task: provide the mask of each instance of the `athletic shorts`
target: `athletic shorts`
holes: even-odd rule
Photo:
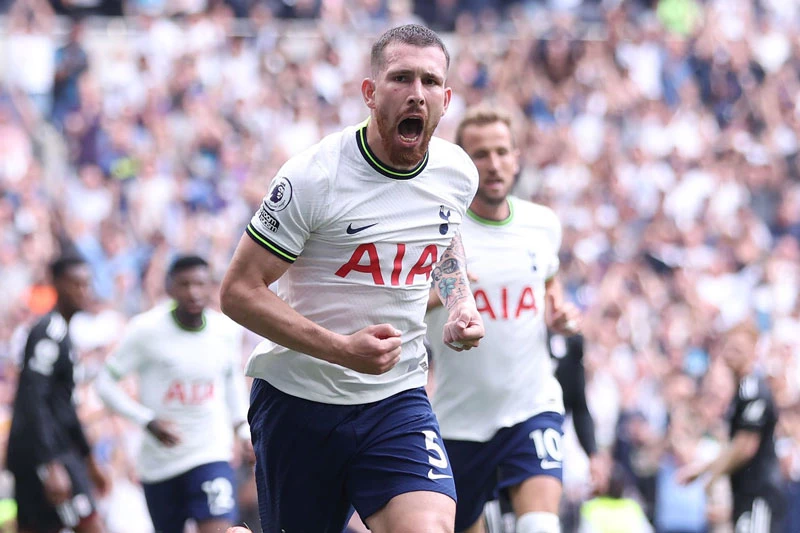
[[[734,528],[734,533],[780,533],[784,532],[783,521],[785,514],[785,500],[778,487],[761,491],[757,494],[734,494],[733,518]]]
[[[531,477],[546,475],[562,480],[562,453],[561,444],[564,416],[554,412],[545,412],[534,416],[526,421],[511,427],[501,429],[487,442],[462,441],[448,439],[444,441],[450,457],[455,478],[456,489],[459,497],[456,515],[456,531],[467,529],[479,519],[487,502],[499,497],[499,492],[520,484]]]
[[[233,525],[237,518],[237,511],[235,473],[228,462],[213,462],[196,467],[182,474],[160,482],[142,484],[149,511],[156,533],[183,533],[185,523],[189,518],[199,522],[210,520],[224,520]]]
[[[264,533],[342,533],[354,507],[365,521],[397,495],[415,491],[430,491],[444,494],[455,500],[455,488],[448,458],[443,448],[438,425],[423,388],[404,391],[381,401],[359,405],[334,405],[315,402],[283,393],[262,379],[256,379],[252,387],[249,419],[256,457],[256,475],[260,515]]]
[[[72,485],[72,497],[57,507],[52,506],[45,497],[43,485],[34,467],[26,467],[22,465],[8,465],[15,478],[15,497],[18,508],[18,524],[20,529],[44,533],[57,532],[65,528],[73,528],[95,513],[96,507],[91,495],[91,485],[84,459],[77,451],[70,451],[57,458],[64,465],[70,477]]]

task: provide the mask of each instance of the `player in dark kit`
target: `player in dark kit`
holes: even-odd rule
[[[709,474],[705,487],[709,487],[720,477],[729,474],[733,496],[733,520],[736,532],[757,533],[777,533],[782,531],[782,519],[785,513],[785,507],[779,463],[775,451],[774,432],[778,417],[776,406],[765,379],[754,371],[755,356],[758,333],[750,324],[742,324],[729,331],[722,344],[722,354],[738,383],[737,393],[730,406],[730,443],[712,463],[705,465],[691,465],[678,475],[683,482],[690,482],[705,474]]]
[[[109,482],[93,458],[72,401],[74,386],[72,345],[68,330],[69,321],[75,313],[85,308],[88,302],[90,275],[88,265],[80,258],[70,257],[56,260],[50,268],[57,296],[57,306],[34,325],[27,340],[19,380],[8,444],[7,464],[14,477],[20,533],[56,533],[68,527],[79,533],[102,533],[104,528],[95,508],[90,489],[92,482],[102,494],[109,488]]]
[[[606,469],[602,465],[596,441],[594,420],[587,404],[585,388],[586,384],[583,360],[585,339],[582,334],[565,337],[560,335],[553,335],[550,340],[551,353],[557,361],[555,375],[561,386],[565,408],[566,412],[571,414],[576,435],[581,446],[589,459],[590,465],[590,472],[593,484],[602,484],[601,479]]]

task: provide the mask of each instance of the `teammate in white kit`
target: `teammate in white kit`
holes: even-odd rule
[[[266,532],[341,533],[353,506],[374,533],[453,532],[455,491],[447,455],[442,448],[437,423],[424,390],[427,372],[424,317],[432,275],[440,279],[440,294],[449,312],[443,332],[444,341],[459,350],[476,346],[484,331],[465,277],[459,227],[477,187],[476,167],[460,147],[431,136],[450,101],[451,91],[445,84],[449,57],[440,37],[423,26],[408,25],[389,30],[372,46],[371,77],[362,82],[362,96],[371,113],[368,122],[332,135],[289,161],[279,171],[240,242],[222,286],[221,297],[224,313],[269,340],[256,348],[246,368],[254,379],[250,410],[262,526]],[[279,279],[277,296],[268,286]]]
[[[236,521],[235,475],[230,464],[234,444],[238,442],[246,454],[252,455],[247,417],[247,393],[241,370],[242,329],[222,314],[206,308],[213,286],[207,262],[198,256],[183,256],[174,261],[168,273],[167,288],[175,303],[159,306],[132,319],[119,346],[109,359],[96,384],[100,396],[109,408],[147,429],[139,454],[138,470],[153,523],[158,533],[182,533],[187,519],[195,519],[201,533],[220,532]],[[116,382],[131,373],[138,376],[139,401],[134,400]]]
[[[507,490],[514,510],[519,533],[554,533],[559,531],[558,507],[561,494],[562,455],[560,446],[564,409],[561,389],[554,376],[547,343],[547,326],[557,332],[574,334],[580,325],[578,309],[564,301],[558,277],[561,225],[551,209],[509,195],[519,169],[519,152],[513,141],[510,117],[489,107],[469,110],[458,128],[456,141],[469,154],[480,172],[479,188],[462,228],[467,267],[474,280],[471,287],[487,333],[480,347],[465,354],[451,354],[436,337],[446,319],[438,308],[428,314],[436,386],[432,402],[452,464],[458,496],[456,531],[484,532],[481,514],[485,503],[494,498],[499,490]]]

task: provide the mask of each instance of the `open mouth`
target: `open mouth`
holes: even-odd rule
[[[398,124],[398,132],[402,141],[408,143],[414,143],[418,141],[422,134],[423,128],[423,121],[419,118],[413,117],[404,119]]]

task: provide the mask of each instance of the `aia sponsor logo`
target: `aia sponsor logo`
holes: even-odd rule
[[[487,318],[493,320],[501,319],[518,318],[525,312],[531,312],[536,314],[538,311],[534,294],[533,288],[529,286],[525,286],[519,293],[511,293],[511,289],[507,287],[503,287],[496,293],[482,289],[477,289],[474,294],[477,310]]]
[[[192,406],[201,405],[214,398],[215,394],[215,386],[213,381],[198,380],[194,381],[173,380],[164,396],[163,404],[168,405],[176,403],[182,405]]]
[[[413,285],[416,281],[418,276],[423,276],[426,282],[430,278],[431,272],[438,259],[438,250],[436,245],[430,244],[426,246],[415,260],[406,255],[407,245],[403,243],[397,243],[394,247],[394,256],[391,262],[385,257],[379,255],[378,247],[373,243],[368,243],[357,246],[350,259],[336,271],[335,275],[343,278],[360,273],[370,275],[375,285],[387,285],[384,275],[384,265],[387,269],[391,264],[391,271],[388,284],[392,286]],[[381,249],[386,250],[387,246]]]

